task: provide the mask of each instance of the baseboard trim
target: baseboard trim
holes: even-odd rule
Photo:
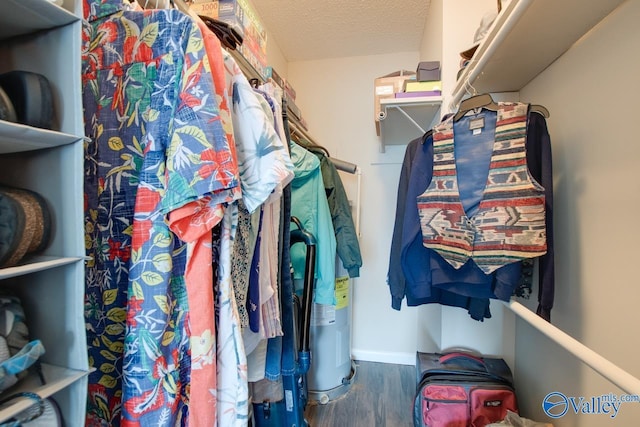
[[[388,352],[384,352],[364,350],[352,349],[352,356],[354,360],[358,360],[376,362],[386,363],[415,366],[416,358],[415,353]]]

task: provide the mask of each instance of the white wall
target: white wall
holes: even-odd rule
[[[281,77],[285,79],[287,78],[288,67],[288,63],[286,59],[281,51],[277,41],[267,30],[267,51],[268,65],[274,68]]]
[[[640,60],[636,54],[640,43],[637,18],[640,14],[640,0],[625,3],[542,74],[521,91],[521,99],[545,105],[552,112],[548,122],[552,141],[554,166],[554,220],[556,248],[556,295],[552,318],[554,324],[636,377],[640,377],[640,367],[637,356],[640,347],[636,325],[640,323],[637,263],[639,253],[640,229],[636,224],[640,200],[640,147],[637,136],[637,101],[640,96]],[[522,384],[523,404],[527,412],[543,417],[540,404],[547,392],[560,391],[568,395],[589,397],[621,391],[522,322],[517,323],[517,379]],[[637,426],[640,419],[640,403],[626,403],[615,420],[603,415],[567,415],[553,422],[558,426]]]
[[[379,152],[380,143],[375,131],[374,119],[373,84],[375,78],[400,69],[415,70],[418,60],[418,52],[401,52],[394,54],[342,58],[288,63],[288,77],[297,93],[297,103],[310,126],[310,132],[317,142],[328,149],[332,157],[358,164],[362,172],[361,233],[360,245],[363,257],[362,276],[354,281],[353,353],[356,359],[413,364],[415,359],[416,339],[416,310],[405,306],[399,312],[391,309],[391,299],[386,280],[399,174],[405,146],[389,146],[384,154]],[[340,173],[350,199],[356,200],[356,176]]]
[[[442,57],[443,22],[443,0],[430,0],[426,23],[420,48],[420,59],[423,61],[440,61]]]

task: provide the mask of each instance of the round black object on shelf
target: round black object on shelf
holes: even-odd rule
[[[0,87],[7,95],[15,111],[15,120],[8,120],[31,126],[48,129],[52,129],[53,115],[53,99],[51,86],[47,78],[40,74],[27,71],[21,71],[15,70],[0,75]]]
[[[11,122],[16,122],[17,118],[16,113],[11,100],[4,90],[0,86],[0,120],[3,120]]]

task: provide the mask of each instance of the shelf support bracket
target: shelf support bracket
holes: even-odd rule
[[[414,119],[399,106],[388,106],[385,108],[394,108],[404,115],[407,119],[417,127],[423,134],[426,132]]]

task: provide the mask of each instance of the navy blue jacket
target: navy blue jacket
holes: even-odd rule
[[[396,214],[390,259],[388,282],[392,298],[392,308],[400,310],[402,301],[406,296],[407,306],[415,306],[431,303],[438,303],[443,305],[466,308],[473,319],[480,320],[491,317],[488,298],[475,298],[431,286],[429,265],[432,251],[423,246],[417,209],[416,198],[427,187],[423,185],[425,174],[422,166],[426,164],[425,159],[432,159],[433,151],[433,142],[430,131],[423,136],[409,143],[406,151],[400,178]],[[402,262],[406,250],[410,253],[411,261],[417,266],[423,266],[416,269],[407,271],[402,268]],[[418,239],[411,239],[408,248],[404,244],[406,235],[417,235]],[[431,168],[429,168],[429,179],[426,184],[430,182]]]
[[[433,156],[431,131],[408,145],[400,180],[388,280],[392,298],[392,307],[399,310],[402,299],[407,297],[407,306],[436,302],[443,298],[442,291],[468,299],[446,298],[450,305],[467,308],[472,318],[479,320],[490,316],[487,299],[492,298],[508,301],[512,295],[527,297],[531,291],[532,261],[527,261],[509,264],[486,276],[473,262],[469,262],[457,271],[436,253],[423,246],[416,199],[428,186],[432,178]],[[526,146],[528,167],[533,177],[545,188],[547,236],[547,254],[539,259],[538,314],[549,321],[554,295],[553,210],[553,189],[550,141],[545,119],[538,114],[532,113],[529,117]],[[397,263],[400,259],[400,269]]]

